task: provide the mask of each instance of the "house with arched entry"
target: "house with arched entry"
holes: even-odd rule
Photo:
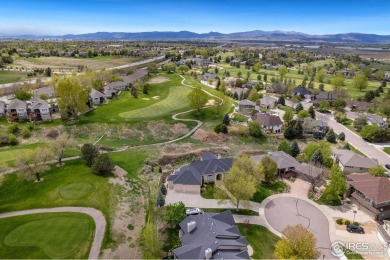
[[[231,167],[233,162],[233,158],[219,158],[214,154],[210,152],[205,152],[207,153],[202,154],[200,161],[195,161],[178,169],[175,170],[172,174],[167,177],[167,188],[180,192],[200,193],[201,186],[206,183],[212,183],[223,179],[224,175]]]

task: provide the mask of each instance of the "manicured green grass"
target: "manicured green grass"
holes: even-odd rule
[[[215,193],[217,188],[213,185],[205,185],[205,191],[201,193],[201,196],[206,199],[215,199]]]
[[[279,241],[279,237],[275,235],[266,228],[259,225],[255,225],[251,224],[247,228],[245,224],[237,224],[242,235],[246,237],[249,243],[253,247],[254,253],[250,258],[257,259],[273,259],[275,258],[273,254],[275,249],[275,244]]]
[[[259,214],[258,212],[247,209],[232,209],[214,208],[202,208],[202,209],[204,212],[219,213],[223,212],[227,210],[231,210],[232,214],[239,215],[257,216],[259,216]]]
[[[95,190],[94,185],[91,183],[81,181],[83,182],[77,182],[71,183],[63,187],[60,191],[61,196],[65,199],[69,199],[71,200],[76,199],[80,199],[86,197]]]
[[[52,165],[50,170],[42,174],[43,181],[37,184],[31,180],[27,180],[16,174],[10,174],[5,176],[0,189],[0,212],[5,212],[36,208],[44,208],[66,206],[80,206],[93,207],[101,210],[108,217],[113,205],[113,188],[108,182],[107,177],[95,176],[82,160],[74,160],[65,162],[65,166],[59,167]],[[88,183],[93,184],[94,189],[90,194],[77,199],[69,199],[65,198],[61,195],[61,191],[69,189],[69,185],[75,183]],[[66,194],[76,193],[76,188],[73,186],[73,191],[69,190]]]
[[[364,259],[364,257],[358,253],[352,251],[345,248],[344,247],[345,252],[344,250],[344,254],[347,258],[348,259]]]
[[[63,258],[86,259],[88,256],[95,228],[95,224],[92,218],[86,215],[78,213],[46,213],[40,214],[29,215],[0,219],[0,258],[4,259],[11,258],[15,259],[38,258]]]
[[[287,106],[279,106],[279,109],[286,111],[284,112],[290,112],[288,111],[295,113],[295,109],[291,107]]]
[[[257,190],[252,199],[252,201],[254,201],[260,203],[265,199],[270,196],[276,194],[283,192],[288,186],[287,184],[286,184],[282,181],[278,181],[271,185],[258,185]]]
[[[335,65],[335,63],[334,59],[324,59],[326,60],[321,60],[315,61],[310,63],[309,65],[312,67],[324,66],[326,64],[331,64]]]
[[[22,81],[27,79],[27,74],[26,72],[10,71],[4,71],[0,70],[0,84],[12,83],[15,82]]]
[[[385,147],[383,150],[384,152],[390,155],[390,147]]]
[[[144,160],[148,157],[146,153],[137,151],[138,150],[129,150],[129,151],[110,153],[110,157],[113,161],[116,164],[127,171],[128,173],[128,177],[137,178],[139,169],[143,166]]]
[[[114,100],[109,100],[109,104],[103,105],[81,117],[78,123],[116,123],[138,121],[145,119],[155,119],[167,116],[178,110],[182,110],[188,107],[188,101],[186,96],[191,89],[180,84],[181,79],[178,75],[172,74],[163,74],[162,76],[169,78],[169,81],[156,84],[150,84],[149,90],[149,94],[143,94],[140,90],[138,98],[134,98],[129,91],[123,91],[119,98]],[[160,98],[152,98],[157,96]]]

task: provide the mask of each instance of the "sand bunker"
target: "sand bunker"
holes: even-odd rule
[[[148,81],[149,84],[156,84],[165,82],[169,81],[169,79],[165,77],[159,76],[154,78],[153,78]]]

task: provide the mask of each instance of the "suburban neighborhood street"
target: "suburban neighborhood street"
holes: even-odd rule
[[[349,129],[345,126],[337,122],[333,119],[331,115],[327,115],[317,112],[316,115],[318,119],[326,121],[328,123],[329,127],[333,128],[334,132],[338,134],[344,132],[347,141],[352,145],[363,153],[370,158],[377,159],[379,163],[383,166],[390,163],[390,157],[384,152],[378,149],[372,144],[368,143],[355,133]]]

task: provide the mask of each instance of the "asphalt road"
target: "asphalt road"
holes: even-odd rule
[[[363,153],[368,157],[372,158],[377,159],[380,164],[384,166],[386,164],[390,164],[390,156],[381,150],[377,149],[374,145],[364,140],[358,135],[343,125],[337,122],[333,119],[331,115],[328,115],[316,112],[316,115],[318,119],[326,121],[328,123],[329,127],[333,128],[334,132],[338,134],[344,132],[347,141],[352,145]]]
[[[291,197],[281,197],[272,200],[266,204],[264,211],[265,217],[270,226],[280,233],[288,226],[292,226],[300,224],[311,231],[315,236],[317,240],[316,247],[321,252],[319,259],[338,259],[330,253],[330,249],[331,245],[329,233],[329,223],[325,215],[318,208],[303,200]]]

